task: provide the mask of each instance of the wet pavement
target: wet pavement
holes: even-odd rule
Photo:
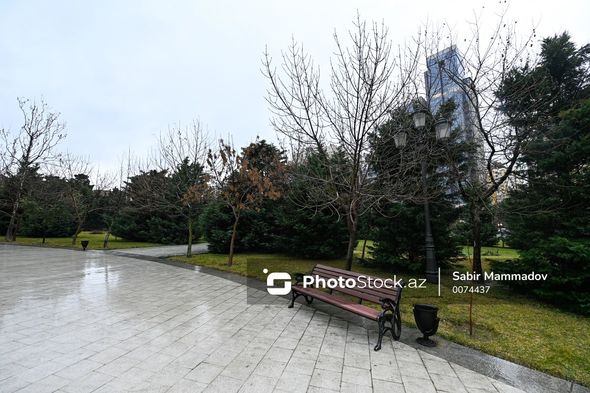
[[[153,257],[165,257],[182,255],[186,255],[187,249],[187,245],[172,245],[170,246],[146,247],[122,249],[113,250],[113,253],[120,255],[130,254],[137,255],[141,255]],[[207,252],[208,243],[198,243],[192,245],[192,253],[195,254]]]
[[[243,283],[198,269],[194,270],[98,251],[81,252],[68,250],[0,245],[0,392],[216,392],[339,392],[474,393],[491,392],[510,393],[523,391],[446,359],[387,338],[380,352],[372,351],[377,336],[372,324],[358,323],[331,312],[330,308],[297,305],[292,309],[287,308],[288,300],[246,287]],[[253,291],[262,304],[247,304],[246,294]]]

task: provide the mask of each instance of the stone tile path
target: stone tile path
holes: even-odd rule
[[[155,257],[166,257],[171,256],[186,255],[187,245],[172,245],[170,246],[146,247],[122,249],[118,249],[113,251],[113,253],[121,255],[126,254],[142,255],[146,256]],[[192,250],[193,254],[195,254],[207,252],[208,243],[200,243],[192,245]]]
[[[271,304],[246,304],[246,286],[235,282],[201,272],[99,252],[85,252],[0,245],[0,392],[62,392],[73,393],[96,392],[302,392],[513,393],[522,391],[470,370],[389,339],[385,340],[381,352],[371,351],[377,336],[374,331],[302,305],[288,310],[286,300],[260,291],[259,296]]]

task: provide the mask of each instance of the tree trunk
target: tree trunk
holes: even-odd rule
[[[16,239],[16,224],[19,205],[20,195],[20,193],[19,193],[15,202],[14,202],[9,223],[7,227],[7,229],[5,237],[6,241],[15,241]]]
[[[234,248],[237,231],[237,228],[240,216],[238,214],[236,217],[235,215],[235,220],[232,229],[232,234],[230,242],[230,246],[228,262],[228,266],[232,266],[233,262]]]
[[[105,234],[105,235],[103,243],[103,249],[106,249],[108,246],[110,236],[111,232],[111,228],[108,228]]]
[[[478,208],[477,204],[472,202],[470,207],[471,213],[472,228],[473,248],[473,262],[472,269],[474,273],[479,274],[479,279],[478,281],[482,282],[484,281],[482,265],[481,260],[481,220],[479,206]]]
[[[356,243],[357,223],[349,218],[346,220],[348,221],[349,237],[347,252],[346,261],[346,270],[352,270],[352,265]]]
[[[188,220],[188,243],[186,256],[189,258],[192,256],[192,251],[193,235],[192,218],[189,213]]]
[[[25,183],[26,175],[26,171],[21,173],[21,177],[18,185],[18,189],[12,211],[9,223],[7,227],[6,236],[5,235],[6,241],[16,241],[16,235],[17,219],[18,211],[20,204],[20,200],[23,193]],[[30,151],[31,147],[29,147],[27,151],[27,156],[24,158],[28,161],[28,155]]]
[[[367,239],[364,239],[363,243],[361,259],[363,261],[365,261],[365,254],[367,242]]]
[[[72,245],[75,245],[76,243],[77,238],[80,232],[81,232],[82,222],[79,222],[77,226],[76,230],[72,237]]]
[[[469,335],[472,336],[473,336],[473,292],[470,292],[469,314]]]

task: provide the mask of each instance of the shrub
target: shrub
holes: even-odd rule
[[[312,259],[316,258],[323,259],[339,258],[345,256],[348,242],[348,232],[345,224],[327,209],[316,211],[301,209],[286,200],[275,209],[275,217],[278,229],[275,234],[276,247],[289,255]]]
[[[547,281],[508,281],[509,285],[523,292],[528,293],[542,300],[556,305],[564,309],[581,313],[585,315],[590,315],[590,240],[571,240],[556,236],[536,244],[528,250],[522,251],[518,260],[505,262],[492,262],[492,270],[499,273],[529,273],[534,272],[548,275]]]
[[[199,219],[201,228],[203,235],[209,244],[208,248],[210,252],[223,254],[228,252],[230,243],[231,236],[232,214],[229,208],[222,204],[217,202],[210,202],[205,208]],[[239,249],[239,237],[236,245],[236,249]]]
[[[138,209],[128,207],[123,209],[115,221],[111,232],[115,235],[131,241],[142,241],[169,244],[185,244],[188,240],[188,235],[185,220],[182,216],[159,214],[155,212],[144,212]],[[197,240],[201,237],[199,227],[196,222],[193,227],[193,240]]]
[[[23,204],[24,213],[21,217],[21,222],[19,226],[19,235],[34,237],[64,237],[71,236],[75,229],[74,218],[66,205],[62,204],[50,206],[41,206],[33,200],[26,200]]]
[[[276,201],[265,201],[259,209],[243,212],[238,228],[235,247],[237,252],[277,252],[304,258],[318,258],[322,259],[342,257],[346,253],[347,235],[345,225],[334,216],[326,211],[315,212],[300,209],[287,199],[283,198]],[[200,218],[201,226],[205,238],[209,243],[209,251],[217,253],[228,253],[231,234],[232,214],[229,208],[219,202],[213,202],[206,207]]]
[[[372,251],[373,258],[371,263],[392,271],[402,271],[414,273],[424,271],[426,265],[425,254],[424,209],[422,204],[388,204],[382,207],[385,216],[376,213],[371,222],[374,245]],[[431,224],[435,248],[435,257],[440,266],[449,266],[454,258],[459,255],[459,238],[451,232],[451,225],[457,218],[460,210],[447,201],[442,200],[437,203],[431,203]]]

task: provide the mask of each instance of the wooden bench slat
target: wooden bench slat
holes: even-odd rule
[[[321,277],[332,278],[338,278],[338,277],[358,279],[361,276],[373,279],[378,279],[385,280],[386,278],[375,277],[363,274],[347,275],[346,273],[340,274],[342,273],[336,272],[326,271],[322,269],[315,269],[312,271],[312,275],[317,275]],[[395,293],[399,291],[399,288],[395,287],[396,288],[380,287],[382,288],[370,287],[372,288],[367,287],[360,290],[367,290],[367,292],[386,293]]]
[[[344,288],[334,288],[334,290],[345,293],[374,302],[379,302],[379,299],[386,297],[394,299],[397,299],[400,289],[398,288],[388,288],[384,287],[380,288],[368,287],[363,288],[358,287],[354,289]],[[327,279],[333,278],[338,279],[340,276],[346,279],[350,278],[358,280],[359,276],[375,279],[374,277],[359,273],[344,271],[340,269],[325,269],[321,264],[319,268],[314,268],[311,274]]]
[[[348,300],[340,297],[334,296],[320,290],[312,288],[303,288],[299,287],[298,292],[312,296],[317,299],[362,316],[376,321],[380,312],[377,310],[364,305],[351,302]]]

